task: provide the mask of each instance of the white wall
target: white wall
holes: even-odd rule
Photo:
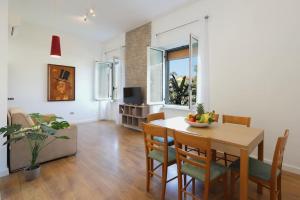
[[[265,128],[265,159],[271,161],[277,137],[282,134],[284,128],[289,128],[291,132],[285,155],[284,166],[288,170],[300,173],[300,158],[298,154],[300,137],[299,117],[300,109],[300,92],[299,88],[300,60],[300,14],[298,10],[300,6],[300,1],[296,0],[281,1],[277,0],[254,0],[250,1],[244,0],[229,0],[225,1],[215,0],[203,0],[152,21],[152,46],[172,46],[184,40],[190,32],[199,34],[200,40],[205,34],[203,27],[204,16],[208,14],[210,17],[208,25],[208,44],[209,82],[209,100],[211,109],[215,109],[218,113],[251,116],[253,120],[251,126]],[[165,34],[155,39],[154,34],[196,19],[201,19],[200,22]]]
[[[44,27],[39,27],[26,23],[22,23],[16,30],[16,35],[9,38],[9,45],[8,96],[16,99],[8,103],[9,107],[17,106],[22,108],[28,112],[54,113],[72,122],[81,122],[97,120],[99,117],[99,103],[93,99],[93,73],[95,60],[99,59],[101,55],[101,50],[100,43],[89,39],[79,38],[75,36],[58,32],[54,30],[50,30]],[[59,64],[76,67],[76,100],[68,102],[47,102],[47,64]],[[62,57],[58,59],[49,57],[51,41],[51,35],[57,33],[61,36]]]
[[[7,47],[8,40],[7,42],[8,24],[8,1],[6,0],[1,0],[0,3],[0,19],[1,17],[0,24],[0,70],[0,127],[6,126],[7,102],[7,51],[8,45]],[[2,145],[5,141],[1,134],[0,139],[0,177],[8,174],[7,161],[7,147]]]

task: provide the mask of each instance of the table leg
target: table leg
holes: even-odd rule
[[[264,161],[264,141],[260,141],[262,142],[258,145],[258,160],[263,161]],[[257,192],[260,194],[264,193],[263,192],[263,188],[261,184],[257,184]]]
[[[212,149],[211,152],[212,150],[212,160],[215,161],[216,161],[216,155],[217,157],[216,153],[217,154],[216,150]]]
[[[248,165],[249,159],[248,150],[245,149],[241,149],[240,152],[240,200],[247,200],[248,198]]]

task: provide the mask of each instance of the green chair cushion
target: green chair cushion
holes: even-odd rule
[[[151,150],[148,156],[149,156],[149,157],[162,163],[164,162],[163,151],[156,150],[152,150],[152,152]],[[168,162],[172,162],[176,161],[176,152],[174,148],[170,147],[168,147]]]
[[[174,145],[174,139],[171,137],[167,137],[168,146],[170,146]],[[153,138],[154,140],[162,143],[164,142],[164,138],[156,136]]]
[[[271,179],[271,172],[272,166],[259,160],[253,158],[249,158],[249,176],[255,177],[263,180],[268,181]],[[234,162],[230,165],[231,170],[239,171],[240,169],[240,160],[238,160]],[[280,173],[280,170],[278,169],[276,173],[277,177]]]
[[[203,169],[193,165],[187,162],[183,163],[181,171],[181,172],[188,175],[201,181],[205,181],[205,176],[206,170]],[[214,180],[215,179],[226,172],[227,168],[226,167],[221,165],[214,162],[211,162],[210,175],[210,180]],[[200,161],[195,161],[198,162],[202,162]]]

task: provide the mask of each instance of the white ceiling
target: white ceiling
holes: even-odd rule
[[[150,21],[155,18],[178,8],[183,5],[191,3],[198,0],[9,0],[9,14],[11,19],[19,18],[21,22],[28,22],[34,24],[45,26],[59,30],[59,31],[68,32],[86,37],[89,37],[100,41],[104,41],[124,32]],[[95,9],[96,17],[89,20],[84,24],[82,15],[83,16],[89,8]]]

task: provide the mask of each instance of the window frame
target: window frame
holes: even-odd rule
[[[199,40],[198,36],[194,35],[195,34],[189,34],[189,41],[187,45],[185,45],[178,47],[166,50],[149,46],[147,48],[147,104],[150,105],[163,105],[163,107],[172,109],[187,110],[191,110],[196,105],[199,100],[198,97],[198,93],[201,92],[198,84],[199,80],[199,73],[200,67],[199,56]],[[166,102],[168,97],[169,98],[168,90],[169,86],[169,61],[167,61],[167,51],[171,51],[176,49],[180,50],[184,47],[189,48],[188,52],[189,52],[188,56],[189,60],[189,87],[188,91],[189,95],[188,105],[184,105],[168,104]],[[151,70],[150,67],[150,49],[158,50],[163,52],[163,72],[162,76],[163,80],[163,85],[162,90],[163,94],[162,102],[151,102],[150,77]],[[197,75],[196,88],[196,100],[195,104],[193,104],[192,99],[192,90],[191,86],[192,82],[191,75],[192,77],[192,46],[193,38],[197,40],[198,47],[197,60],[197,70],[196,77]],[[183,59],[185,58],[180,58]]]
[[[165,92],[166,88],[164,87],[165,85],[165,69],[166,71],[165,62],[165,50],[162,49],[149,46],[147,48],[147,104],[150,105],[164,105],[165,103]],[[151,75],[150,63],[151,59],[150,54],[151,49],[158,51],[161,51],[162,53],[163,62],[162,63],[162,101],[152,102],[151,99],[151,83],[150,85]]]
[[[95,62],[94,75],[94,99],[98,101],[108,101],[117,100],[118,96],[117,98],[114,98],[115,88],[117,87],[115,84],[116,75],[116,71],[114,62],[108,62],[110,61],[103,62],[97,61]],[[107,98],[101,98],[99,94],[100,87],[99,82],[99,78],[98,80],[99,74],[98,64],[106,64],[110,66],[109,89],[109,93]]]

